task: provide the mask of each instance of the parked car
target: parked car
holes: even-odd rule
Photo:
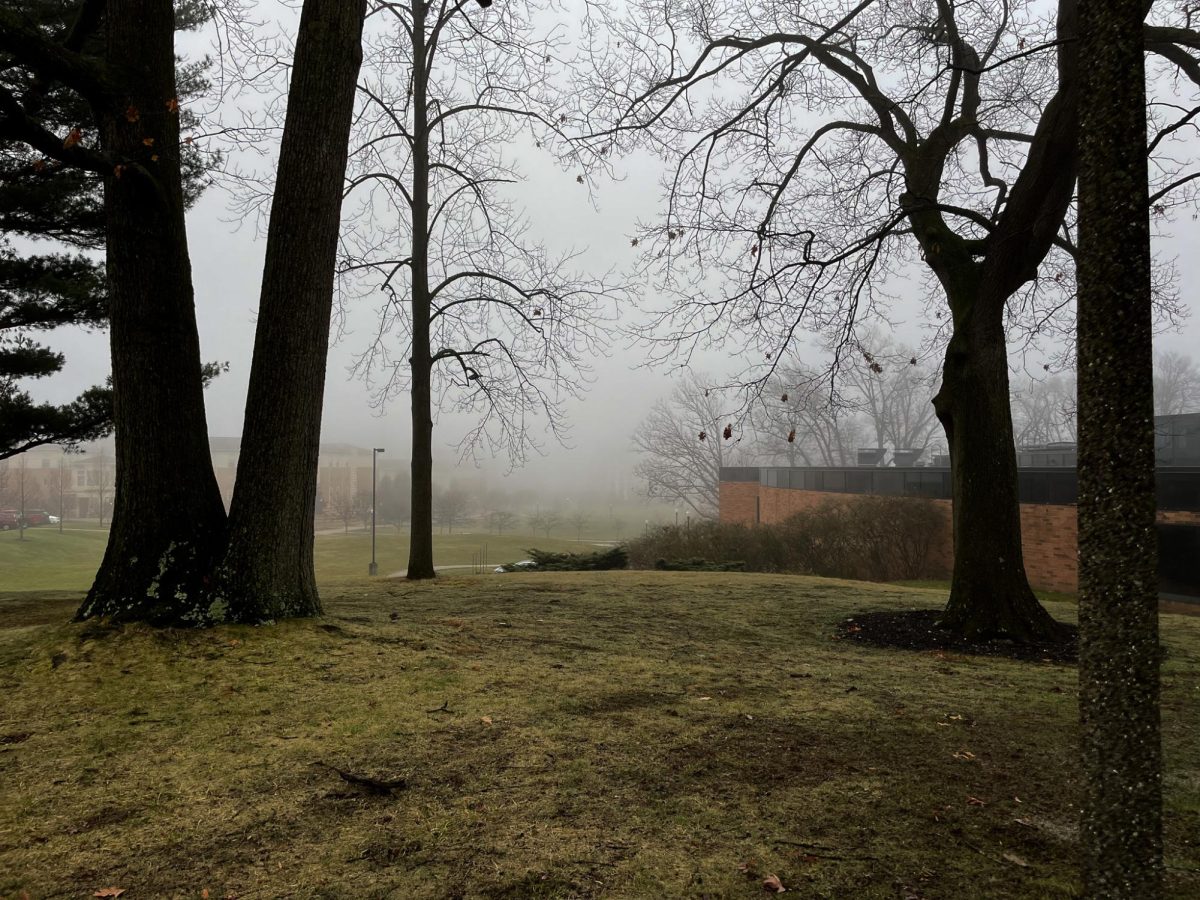
[[[33,527],[50,524],[50,515],[44,510],[28,510],[24,517],[26,527]]]
[[[17,510],[9,509],[0,509],[0,531],[6,531],[12,529],[18,528],[20,523],[20,517]]]
[[[515,571],[519,571],[523,569],[531,569],[536,568],[537,563],[532,560],[524,560],[499,566],[494,569],[494,573],[503,573]]]

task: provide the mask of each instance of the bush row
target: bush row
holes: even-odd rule
[[[737,567],[756,572],[784,572],[867,580],[886,581],[940,577],[946,574],[933,549],[945,540],[946,520],[943,512],[931,501],[912,498],[865,496],[846,501],[832,501],[813,509],[796,514],[780,524],[751,526],[714,522],[692,523],[689,527],[667,526],[656,528],[627,544],[631,568],[714,570]]]

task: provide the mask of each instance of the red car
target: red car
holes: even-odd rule
[[[50,520],[49,514],[44,510],[28,510],[24,517],[26,527],[34,527],[49,524]]]
[[[17,528],[20,522],[19,514],[17,510],[9,509],[0,509],[0,531],[5,531]]]

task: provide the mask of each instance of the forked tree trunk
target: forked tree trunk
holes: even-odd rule
[[[1006,344],[999,305],[980,295],[970,305],[970,311],[956,323],[955,332],[946,351],[942,385],[933,403],[949,441],[953,490],[954,569],[950,599],[941,619],[941,625],[972,639],[1009,639],[1022,642],[1052,640],[1061,636],[1061,628],[1038,602],[1027,580],[1023,562],[1016,459],[1010,410]]]
[[[99,616],[169,625],[205,624],[210,618],[205,582],[221,540],[225,516],[209,455],[198,340],[185,225],[179,154],[178,106],[175,93],[174,14],[172,0],[109,0],[105,14],[106,57],[109,74],[121,88],[106,109],[96,109],[104,151],[129,162],[106,177],[107,266],[116,438],[115,508],[106,553],[93,585],[76,618]]]
[[[412,485],[410,543],[407,578],[424,579],[436,577],[433,563],[431,358],[430,331],[431,304],[428,265],[429,257],[428,217],[429,213],[428,82],[425,22],[429,7],[425,0],[413,0],[413,102],[414,118],[413,141],[411,308],[412,321],[411,394],[412,451],[411,462]]]
[[[1163,891],[1159,669],[1151,283],[1143,49],[1140,36],[1146,5],[1142,0],[1087,0],[1081,3],[1081,55],[1089,61],[1083,79],[1085,96],[1095,99],[1081,111],[1078,331],[1080,638],[1080,703],[1084,789],[1081,823],[1084,896],[1101,900],[1157,900]]]
[[[305,0],[299,27],[267,243],[254,352],[225,556],[218,570],[214,601],[232,621],[260,621],[321,613],[313,566],[313,532],[320,430],[342,194],[357,78],[362,56],[361,37],[366,0]]]

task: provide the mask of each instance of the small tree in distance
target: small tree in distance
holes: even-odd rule
[[[590,524],[591,518],[585,511],[577,511],[569,516],[567,521],[576,532],[576,541],[582,541],[582,530]]]
[[[494,510],[488,516],[489,524],[489,528],[495,531],[498,535],[502,535],[506,528],[510,529],[515,525],[518,520],[517,515],[511,512],[502,510]]]
[[[560,514],[555,511],[543,511],[539,509],[527,517],[528,525],[536,532],[540,531],[544,533],[546,537],[549,537],[551,532],[561,524],[562,520]]]

